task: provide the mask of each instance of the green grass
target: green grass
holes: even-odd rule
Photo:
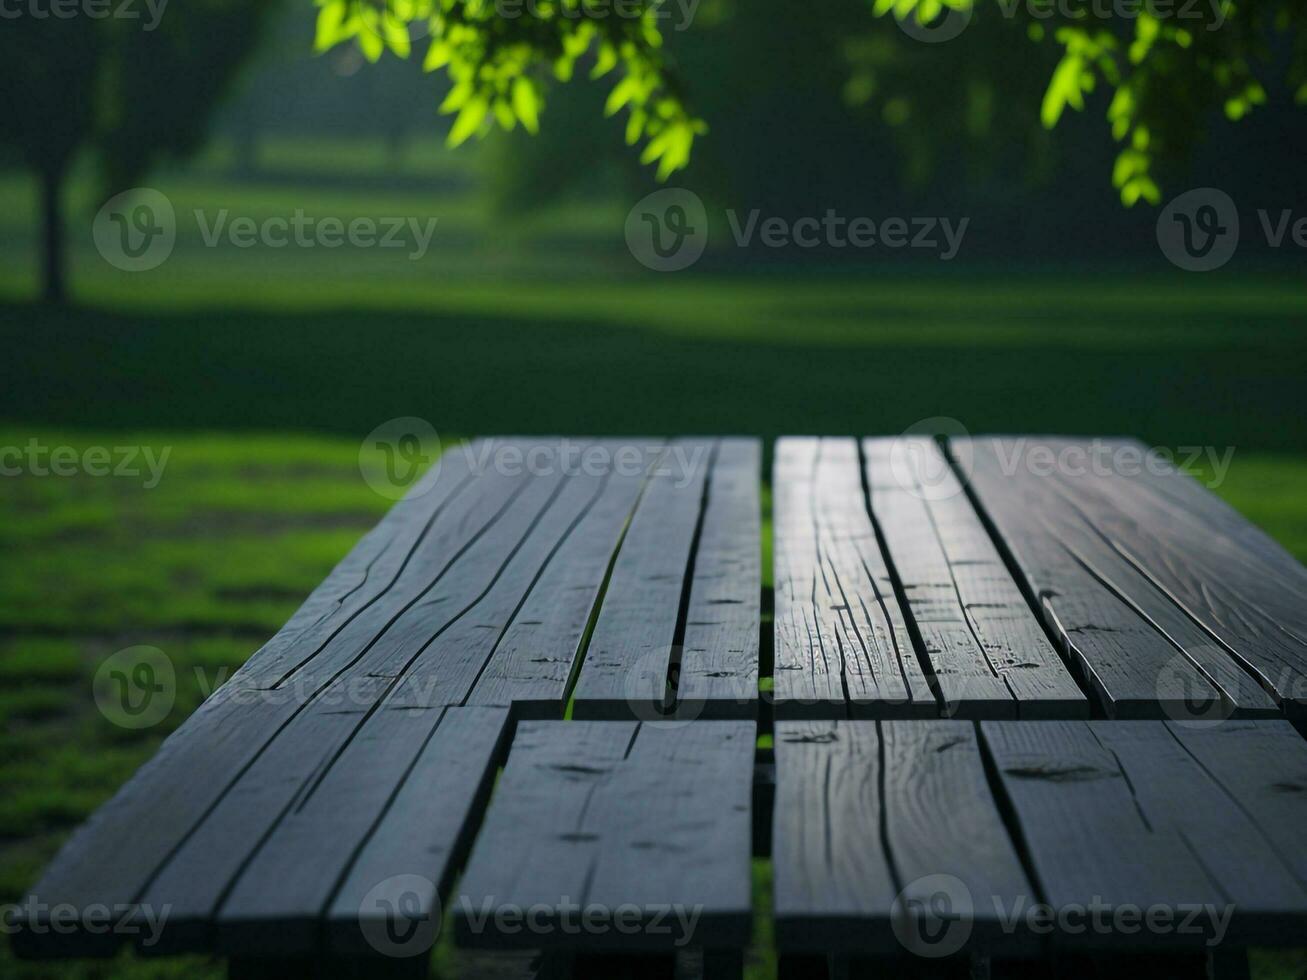
[[[261,148],[264,180],[233,182],[230,147],[213,146],[192,169],[150,178],[173,202],[181,221],[175,254],[152,273],[120,273],[99,258],[89,234],[95,196],[84,178],[70,189],[69,232],[76,305],[63,311],[36,306],[34,200],[30,179],[0,171],[0,339],[6,352],[5,384],[0,387],[0,446],[146,447],[168,455],[162,479],[22,476],[0,478],[0,874],[0,903],[19,895],[76,824],[111,794],[222,678],[258,648],[391,502],[371,491],[360,473],[362,436],[390,417],[420,415],[441,433],[540,432],[609,433],[896,433],[924,418],[950,416],[970,430],[1134,434],[1156,444],[1235,446],[1234,465],[1217,492],[1307,560],[1307,297],[1296,280],[1238,272],[1186,277],[1158,260],[1138,270],[1012,270],[997,256],[977,267],[900,264],[798,270],[731,260],[718,233],[702,266],[672,277],[642,271],[625,252],[623,202],[574,202],[520,218],[496,216],[473,186],[478,162],[424,142],[411,146],[396,173],[378,146],[276,139]],[[384,250],[205,247],[191,212],[251,216],[438,217],[431,251],[418,261]],[[96,666],[112,652],[138,643],[162,648],[177,667],[178,699],[162,725],[142,733],[116,728],[97,712],[91,689]],[[0,942],[0,976],[177,977],[217,972],[205,961],[114,962],[52,969],[15,964]],[[754,865],[758,928],[748,973],[755,980],[775,973],[768,936],[769,866]],[[1258,980],[1302,976],[1301,957],[1258,954]],[[455,962],[444,945],[436,966]]]

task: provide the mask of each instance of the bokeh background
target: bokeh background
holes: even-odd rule
[[[14,148],[0,140],[0,447],[145,447],[169,453],[161,479],[39,475],[28,466],[0,481],[0,902],[15,900],[71,829],[122,783],[214,685],[263,643],[391,502],[363,477],[380,462],[362,440],[395,417],[423,418],[446,440],[494,432],[604,434],[893,434],[934,418],[971,430],[1135,435],[1157,446],[1234,447],[1232,468],[1215,489],[1302,559],[1307,557],[1307,271],[1301,247],[1268,248],[1256,215],[1304,207],[1302,111],[1277,95],[1237,124],[1215,115],[1189,153],[1159,173],[1165,198],[1199,186],[1223,189],[1237,204],[1244,231],[1235,257],[1213,273],[1184,273],[1157,246],[1158,207],[1123,207],[1110,178],[1115,152],[1098,101],[1046,132],[1038,103],[1054,60],[1000,18],[980,17],[954,42],[923,46],[854,2],[816,18],[808,6],[780,0],[702,0],[689,31],[668,31],[667,43],[710,130],[669,185],[693,190],[707,203],[709,248],[688,270],[651,272],[633,258],[623,234],[632,205],[661,186],[622,141],[623,120],[603,116],[606,87],[579,80],[550,88],[540,134],[498,133],[453,150],[444,146],[450,119],[435,112],[449,85],[415,59],[369,63],[354,45],[315,55],[312,4],[270,3],[213,116],[194,121],[186,152],[151,160],[136,182],[165,194],[179,216],[176,246],[162,266],[133,274],[104,261],[91,232],[107,191],[103,166],[76,154],[62,183],[68,298],[43,303],[40,179]],[[772,216],[946,217],[969,222],[961,250],[950,262],[927,250],[735,247],[725,210]],[[429,250],[415,260],[403,249],[207,245],[192,213],[213,216],[438,219]],[[179,700],[163,724],[139,732],[117,728],[95,710],[91,679],[104,656],[137,643],[160,647],[179,667]],[[0,975],[179,976],[221,971],[221,963],[123,960],[49,969],[19,964],[2,948]],[[1303,976],[1303,958],[1257,954],[1258,977]],[[760,927],[750,975],[768,975],[764,866],[759,868]],[[442,945],[437,970],[455,970]]]

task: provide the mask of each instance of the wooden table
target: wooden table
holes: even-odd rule
[[[625,971],[738,976],[754,919],[752,860],[773,862],[776,942],[785,970],[856,969],[867,959],[973,969],[1159,954],[1180,973],[1216,950],[1227,971],[1247,946],[1307,943],[1307,747],[1293,726],[1307,717],[1307,570],[1198,484],[1127,441],[1007,437],[952,440],[783,438],[772,452],[774,590],[762,587],[761,443],[752,439],[486,439],[455,447],[349,554],[300,609],[64,847],[14,916],[12,944],[23,957],[107,956],[129,942],[144,956],[204,951],[229,958],[233,974],[422,974],[443,921],[461,948],[498,951],[522,972],[610,976]],[[1180,930],[1174,919],[1194,908],[1198,931]]]

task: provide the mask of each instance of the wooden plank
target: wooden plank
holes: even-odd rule
[[[1075,500],[1089,483],[1083,476],[1060,476],[1036,450],[1054,451],[1045,439],[1018,438],[954,440],[952,453],[964,457],[976,497],[1007,548],[1049,629],[1054,632],[1111,718],[1187,718],[1211,714],[1249,716],[1274,714],[1274,703],[1233,661],[1207,631],[1120,554],[1102,528],[1112,522],[1112,508],[1098,495]]]
[[[493,593],[493,587],[527,541],[553,537],[559,532],[552,522],[569,518],[555,507],[567,480],[558,472],[531,478],[514,506],[450,566],[450,573],[391,618],[385,631],[368,644],[365,673],[342,680],[338,686],[308,702],[195,827],[144,892],[143,901],[157,907],[172,906],[164,939],[153,952],[201,950],[211,947],[213,918],[223,897],[251,853],[301,799],[319,770],[330,766],[358,728],[373,720],[379,699],[392,693],[403,704],[419,704],[430,695],[420,673],[407,673],[433,639],[478,610],[482,600],[494,596],[502,605],[518,599]]]
[[[1206,632],[1206,641],[1242,667],[1228,669],[1250,691],[1270,690],[1290,718],[1307,715],[1307,569],[1248,521],[1171,464],[1134,465],[1132,452],[1143,458],[1148,450],[1138,442],[1106,440],[1102,443],[1118,464],[1115,468],[1093,469],[1077,480],[1062,479],[1059,485],[1075,505],[1098,517],[1100,535],[1116,555],[1148,581],[1159,601],[1174,608]],[[1080,441],[1048,440],[1057,453],[1084,448]]]
[[[495,648],[481,634],[503,635],[541,569],[593,499],[599,478],[565,476],[556,466],[541,475],[490,468],[477,473],[458,495],[429,493],[435,513],[401,560],[379,556],[369,570],[385,590],[371,596],[366,573],[360,589],[357,563],[348,563],[349,615],[319,611],[320,623],[241,671],[211,698],[60,854],[32,893],[42,902],[170,905],[164,941],[151,950],[209,948],[213,915],[259,845],[376,713],[380,700],[424,709],[464,697],[475,679],[473,671]],[[455,661],[457,670],[420,658],[442,637],[453,630],[475,653]],[[441,472],[461,485],[473,466],[456,463]],[[518,444],[524,452],[553,445],[547,441]],[[459,632],[469,622],[482,630]]]
[[[670,677],[685,578],[692,556],[714,444],[706,441],[680,440],[673,443],[650,477],[618,554],[573,695],[575,718],[622,719],[658,716],[670,698]]]
[[[1183,836],[1235,910],[1225,941],[1234,945],[1279,945],[1287,935],[1307,935],[1307,862],[1301,845],[1303,828],[1307,826],[1307,780],[1299,790],[1284,790],[1307,777],[1307,746],[1286,721],[1234,722],[1196,731],[1189,725],[1091,723],[1092,734],[1116,757],[1133,790],[1137,804],[1155,831],[1168,826]],[[1211,756],[1213,767],[1203,764],[1203,756]]]
[[[1303,829],[1307,824],[1307,744],[1289,724],[1277,721],[1229,722],[1208,727],[1168,723],[1168,729],[1177,741],[1257,826],[1258,831],[1299,883],[1307,883],[1307,848],[1303,848]]]
[[[1058,946],[1082,949],[1207,949],[1207,941],[1217,934],[1216,922],[1230,900],[1183,829],[1152,816],[1121,758],[1098,738],[1093,724],[1081,721],[981,722],[983,740],[1014,816],[1042,895],[1054,912],[1052,941]],[[1148,912],[1181,917],[1195,914],[1186,929],[1143,927]],[[1136,726],[1146,739],[1170,738],[1161,722],[1113,722],[1117,726]],[[1110,925],[1125,916],[1136,925],[1132,931],[1094,926],[1094,917]]]
[[[470,841],[473,818],[489,789],[498,753],[507,736],[508,711],[501,708],[409,708],[384,705],[255,852],[223,901],[217,917],[217,950],[228,955],[303,955],[330,947],[338,952],[386,955],[383,932],[371,921],[386,898],[385,890],[418,885],[416,905],[394,902],[415,923],[425,923],[425,938],[433,938],[440,920],[427,918],[447,894],[454,872]]]
[[[773,827],[776,935],[781,952],[886,955],[912,953],[929,956],[980,950],[1001,950],[1017,956],[1034,948],[1030,933],[1004,931],[999,912],[1033,893],[988,786],[973,724],[957,721],[833,721],[829,722],[779,722],[776,729],[777,793]]]
[[[509,628],[503,632],[466,702],[475,705],[504,705],[512,707],[514,718],[562,718],[587,625],[596,611],[603,583],[644,484],[648,463],[642,463],[638,472],[610,471],[597,497],[547,563]]]
[[[1089,704],[1044,633],[935,441],[924,438],[866,439],[864,449],[870,504],[885,542],[948,715],[965,718],[1002,717],[1052,718],[1089,717]]]
[[[677,681],[677,717],[752,719],[757,716],[761,588],[760,443],[753,439],[725,439],[719,444],[710,473],[702,530],[696,551]]]
[[[474,479],[464,455],[443,462],[432,485],[420,482],[383,523],[384,533],[370,533],[308,601],[309,611],[303,610],[167,739],[157,754],[71,837],[31,891],[31,899],[47,904],[124,906],[140,902],[146,886],[205,816],[307,702],[359,674],[366,641],[347,641],[343,634],[413,579],[433,588],[448,568],[451,554],[458,554],[497,521],[527,483],[492,473]],[[97,952],[108,952],[121,943],[122,936],[78,936]],[[321,661],[323,667],[302,671],[298,683],[276,690],[275,682],[300,666]],[[430,508],[412,541],[405,538],[417,525],[416,510]],[[329,585],[340,574],[341,585]]]
[[[453,910],[456,941],[465,946],[672,951],[691,945],[725,950],[744,946],[750,931],[750,817],[755,724],[736,721],[697,721],[692,723],[590,722],[521,722],[508,762],[471,855]]]
[[[789,719],[853,716],[894,717],[937,717],[940,708],[922,672],[866,507],[857,443],[850,439],[788,438],[777,443],[773,482],[774,508],[775,602],[774,705],[777,717]]]

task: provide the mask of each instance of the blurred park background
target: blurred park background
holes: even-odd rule
[[[260,646],[389,504],[360,475],[360,441],[377,426],[402,415],[425,419],[445,440],[490,433],[892,434],[942,416],[969,430],[1128,434],[1162,446],[1234,447],[1233,465],[1215,490],[1307,560],[1307,284],[1302,247],[1267,245],[1257,215],[1302,207],[1307,135],[1291,97],[1275,94],[1237,124],[1216,113],[1185,153],[1158,166],[1163,201],[1194,187],[1219,187],[1235,200],[1244,229],[1234,258],[1212,273],[1183,272],[1157,247],[1158,206],[1121,204],[1101,99],[1048,130],[1040,125],[1040,97],[1058,58],[1001,17],[977,17],[955,41],[923,45],[856,2],[823,14],[783,0],[701,0],[689,29],[665,37],[708,129],[687,167],[662,186],[602,110],[609,86],[578,80],[549,88],[539,134],[501,133],[448,149],[449,117],[436,114],[449,83],[414,59],[369,63],[357,44],[314,54],[315,9],[306,1],[271,3],[224,71],[231,77],[213,111],[187,119],[186,91],[151,90],[164,124],[187,127],[185,143],[130,169],[137,185],[163,193],[177,214],[176,247],[157,268],[132,273],[107,262],[92,237],[96,212],[116,187],[86,154],[73,154],[61,179],[65,301],[44,302],[41,179],[15,144],[0,138],[0,333],[4,346],[0,447],[147,447],[168,459],[159,479],[39,475],[29,466],[0,480],[0,902],[16,899],[69,831],[125,780],[212,686]],[[946,217],[969,225],[955,258],[920,249],[736,246],[724,214],[774,216]],[[179,701],[165,724],[141,733],[116,728],[96,712],[90,680],[104,656],[137,643],[161,647],[179,667]],[[437,220],[426,250],[205,242],[213,220],[290,218],[298,212],[315,219]],[[628,250],[624,232],[633,204],[663,186],[690,188],[706,202],[710,231],[704,257],[682,272],[649,271]],[[118,961],[76,967],[81,976],[193,976],[216,964]],[[1302,975],[1300,958],[1259,956],[1258,977]],[[0,975],[69,975],[15,963],[3,948]],[[765,930],[750,968],[766,976]]]

